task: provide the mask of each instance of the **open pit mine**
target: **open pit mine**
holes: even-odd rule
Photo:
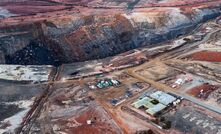
[[[221,134],[221,0],[0,0],[0,134]]]

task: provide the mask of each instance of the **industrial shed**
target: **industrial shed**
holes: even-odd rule
[[[161,103],[165,105],[167,105],[171,103],[177,99],[173,96],[161,91],[158,91],[154,92],[154,93],[150,95],[150,97],[157,100]]]
[[[138,100],[133,103],[132,102],[132,106],[133,106],[138,109],[144,109],[146,113],[151,114],[149,115],[154,115],[162,110],[168,106],[166,106],[160,103],[159,102],[155,103],[157,101],[153,99],[148,97],[144,97],[144,98]]]

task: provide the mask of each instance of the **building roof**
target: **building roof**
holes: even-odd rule
[[[157,91],[155,92],[154,93],[150,95],[150,97],[157,100],[161,103],[165,105],[167,105],[171,103],[177,99],[174,97],[173,96],[161,91]]]
[[[141,108],[139,107],[144,106],[145,108],[149,108],[154,106],[154,104],[150,102],[154,99],[152,99],[148,97],[143,97],[145,98],[140,99],[133,103],[132,102],[132,106],[134,106],[136,108]]]
[[[146,110],[146,114],[147,113],[151,115],[153,115],[159,112],[165,108],[166,108],[166,106],[160,103],[156,104],[158,105],[154,105],[154,107],[152,107]]]
[[[133,106],[138,109],[139,108],[143,106],[145,108],[145,112],[151,115],[153,115],[159,112],[167,107],[166,105],[173,102],[173,101],[177,99],[176,98],[166,93],[160,91],[158,93],[158,91],[156,92],[152,94],[151,93],[152,98],[148,97],[144,97],[141,99],[139,99],[133,103],[132,102],[132,106]],[[153,100],[157,100],[160,102],[156,104],[155,103],[154,105]]]

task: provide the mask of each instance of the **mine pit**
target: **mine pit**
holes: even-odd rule
[[[56,60],[56,55],[51,51],[46,48],[45,45],[43,45],[35,41],[32,41],[28,46],[16,52],[12,55],[7,55],[5,58],[5,64],[28,65],[52,65],[57,66],[61,65],[61,63],[57,58]]]

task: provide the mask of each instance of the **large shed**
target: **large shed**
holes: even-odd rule
[[[157,91],[153,93],[149,96],[152,98],[157,100],[161,103],[165,105],[167,105],[171,103],[177,99],[173,96],[161,91]]]
[[[138,109],[141,108],[142,108],[146,111],[145,112],[151,115],[154,115],[167,107],[167,106],[164,105],[158,102],[159,103],[155,103],[155,100],[151,98],[147,97],[143,97],[145,98],[140,99],[133,103],[132,102],[132,106],[133,106]]]

